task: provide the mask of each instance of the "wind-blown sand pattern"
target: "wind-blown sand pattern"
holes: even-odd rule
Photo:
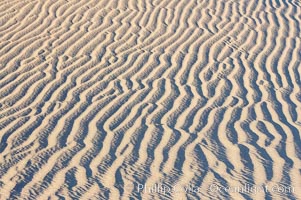
[[[296,0],[151,0],[11,0],[0,0],[0,199],[220,199],[301,199],[301,0]],[[230,189],[243,187],[247,184],[256,187],[265,186],[269,189],[256,192],[226,191],[226,186]],[[174,192],[150,191],[149,188],[160,184],[167,188],[176,188]],[[280,185],[285,187],[285,191],[276,189]],[[183,190],[187,185],[193,189]]]

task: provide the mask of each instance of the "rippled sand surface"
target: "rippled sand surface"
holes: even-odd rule
[[[113,199],[180,199],[301,199],[301,0],[87,0],[0,0],[0,199],[84,199]]]

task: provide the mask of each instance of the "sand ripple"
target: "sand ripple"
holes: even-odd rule
[[[228,0],[193,0],[189,1],[145,0],[89,0],[85,1],[69,0],[0,0],[0,199],[205,199],[301,199],[301,36],[301,2],[297,0],[284,1]],[[242,188],[247,184],[259,187],[263,185],[269,189],[258,192],[227,192],[225,188]],[[150,187],[162,184],[167,188],[177,187],[176,192],[149,191]],[[286,186],[285,192],[274,189],[280,185]],[[188,186],[192,187],[185,191],[179,189]],[[145,190],[139,191],[143,185]]]

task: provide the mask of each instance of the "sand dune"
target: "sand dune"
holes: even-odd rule
[[[284,1],[210,0],[177,1],[155,0],[104,1],[94,0],[81,1],[71,0],[0,0],[0,199],[206,199],[301,199],[301,2],[297,0]],[[253,191],[233,190],[253,186]]]

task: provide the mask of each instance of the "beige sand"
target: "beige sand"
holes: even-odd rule
[[[162,0],[111,0],[43,0],[0,0],[0,199],[133,199],[301,199],[301,36],[301,2],[297,0],[286,1],[226,0],[176,0],[172,1]],[[254,186],[252,191],[245,189]]]

